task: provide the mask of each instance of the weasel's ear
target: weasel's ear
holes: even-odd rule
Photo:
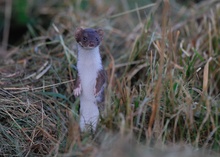
[[[78,43],[80,41],[80,37],[82,33],[83,29],[84,28],[78,27],[75,31],[74,33],[75,39]]]
[[[102,40],[104,35],[104,31],[101,29],[96,29],[96,31],[97,31],[99,35],[101,40]]]

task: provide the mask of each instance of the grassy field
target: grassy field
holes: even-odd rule
[[[140,0],[135,2],[131,0],[111,1],[93,0],[89,1],[71,0],[63,1],[49,0],[43,3],[35,4],[35,8],[40,16],[49,18],[49,23],[45,28],[41,25],[39,16],[35,25],[28,25],[28,31],[22,38],[16,46],[10,45],[8,51],[0,58],[0,156],[36,156],[93,157],[120,157],[125,156],[132,157],[136,156],[145,157],[163,156],[167,157],[176,156],[186,157],[197,156],[220,156],[220,150],[220,19],[220,3],[216,0],[205,0],[199,3],[180,3],[173,0],[155,1],[148,1]],[[101,52],[104,66],[108,74],[108,85],[106,89],[105,110],[100,119],[96,133],[80,133],[78,124],[79,116],[79,100],[73,96],[73,89],[76,76],[76,45],[73,33],[78,26],[87,27],[102,28],[105,33],[103,42],[101,46]]]

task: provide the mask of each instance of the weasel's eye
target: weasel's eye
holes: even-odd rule
[[[87,41],[87,37],[83,37],[83,41]]]
[[[96,41],[99,42],[99,40],[100,39],[96,38]]]

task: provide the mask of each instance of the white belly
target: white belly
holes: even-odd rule
[[[95,99],[94,93],[95,83],[96,85],[96,80],[98,73],[98,71],[102,69],[101,58],[99,53],[99,49],[94,49],[90,51],[83,51],[81,50],[78,55],[78,60],[77,65],[79,76],[81,81],[82,91],[81,96],[83,96],[88,99],[92,99],[91,100]]]
[[[82,90],[82,92],[80,96],[80,127],[82,131],[86,130],[86,125],[92,125],[93,130],[95,130],[98,121],[99,113],[99,112],[96,100],[94,93],[94,91],[96,83],[96,79],[98,75],[98,71],[102,69],[101,57],[100,56],[98,47],[96,50],[96,48],[90,51],[79,50],[78,57],[77,67],[78,69],[78,74],[80,79]]]
[[[94,90],[96,82],[97,74],[97,72],[92,65],[90,66],[85,66],[84,64],[85,69],[81,70],[79,70],[79,74],[81,81],[82,91],[81,96],[83,96],[87,99],[90,99],[92,102],[94,98],[95,100],[94,94]]]

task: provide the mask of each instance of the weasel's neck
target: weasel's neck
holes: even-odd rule
[[[96,48],[88,49],[84,48],[78,44],[78,53],[99,53],[99,46],[95,47]]]
[[[85,63],[83,64],[88,64],[90,63],[102,66],[102,63],[100,54],[99,50],[99,46],[96,47],[92,49],[86,49],[82,48],[79,44],[78,47],[78,61],[83,62]]]

